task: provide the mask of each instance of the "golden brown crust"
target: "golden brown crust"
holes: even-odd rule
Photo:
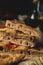
[[[0,47],[4,48],[2,49],[4,50],[0,50],[1,51],[10,51],[8,52],[12,51],[10,52],[14,51],[16,52],[14,53],[19,53],[15,51],[25,51],[28,49],[24,46],[20,46],[17,44],[12,43],[8,41],[1,41],[0,43]]]
[[[18,62],[24,58],[25,56],[25,54],[18,54],[6,53],[0,53],[0,63],[1,65],[4,64],[2,65],[9,64],[13,63]]]
[[[38,54],[36,53],[41,54],[43,55],[43,50],[31,49],[29,49],[27,50],[34,54],[34,53]]]
[[[6,39],[5,40],[9,38],[10,40],[14,38],[14,36],[16,33],[17,32],[9,28],[5,27],[4,29],[2,28],[0,28],[0,40]]]
[[[34,42],[23,39],[15,39],[13,40],[4,40],[2,41],[9,42],[14,43],[14,44],[22,46],[30,47],[34,47],[35,45],[35,43]],[[4,45],[2,44],[0,43],[0,45]]]
[[[5,40],[0,40],[0,46],[3,46],[9,43],[10,42],[6,40],[4,41]]]
[[[16,22],[15,24],[15,21],[11,20],[7,20],[5,26],[9,27],[13,29],[21,31],[29,35],[34,36],[39,40],[41,40],[41,34],[37,31],[29,26],[27,26],[24,24]],[[11,26],[8,25],[9,23],[10,25]]]
[[[35,43],[33,42],[34,40],[35,39],[31,40],[30,41],[30,37],[26,34],[22,34],[24,33],[20,34],[15,32],[17,31],[10,33],[12,32],[5,32],[4,35],[1,31],[2,35],[1,34],[0,39],[2,36],[2,40],[11,41],[12,41],[16,44],[17,43],[19,45],[27,46],[34,47]],[[9,28],[9,30],[10,30],[10,29]],[[16,34],[17,34],[17,35],[16,36]]]
[[[34,42],[23,39],[15,39],[10,41],[16,44],[28,47],[34,47],[35,45],[35,43]]]
[[[27,48],[23,46],[18,46],[18,47],[13,50],[15,50],[20,51],[18,50],[23,51],[27,50]]]
[[[16,30],[13,29],[13,30],[9,28],[5,28],[5,31],[0,30],[0,41],[2,39],[8,40],[8,39],[12,40],[12,39],[17,38],[17,39],[28,39],[29,41],[32,41],[32,40],[30,40],[30,38],[31,36],[20,31],[17,32]],[[33,40],[33,41],[35,41]],[[3,28],[2,28],[3,29]]]

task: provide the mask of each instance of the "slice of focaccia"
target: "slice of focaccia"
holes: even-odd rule
[[[25,54],[28,50],[26,49],[29,49],[23,46],[18,46],[15,44],[6,44],[4,47],[4,51],[7,52],[14,52],[16,55],[16,53]],[[26,50],[27,50],[27,51],[26,52]]]
[[[35,44],[34,42],[23,39],[16,39],[12,40],[5,40],[8,42],[14,43],[15,44],[24,46],[29,47],[33,47],[38,43]],[[1,42],[0,44],[2,45]],[[5,41],[4,39],[3,41]]]
[[[8,53],[7,52],[5,53],[6,52],[2,53],[4,52],[0,53],[0,65],[6,65],[7,64],[8,65],[13,63],[18,62],[24,58],[25,56],[25,54],[20,54]]]
[[[1,27],[0,28],[0,40],[3,39],[10,39],[19,38],[23,39],[22,38],[26,39],[30,37],[29,36],[28,34],[24,34],[23,32],[15,30],[10,28],[4,27],[5,28]]]
[[[11,35],[10,36],[12,35],[17,37],[18,38],[23,37],[21,38],[25,38],[29,37],[29,35],[24,33],[21,31],[16,30],[3,26],[5,27],[1,26],[0,29],[0,38],[5,35],[7,36]]]
[[[3,40],[11,41],[15,40],[13,41],[19,45],[29,46],[33,47],[34,45],[34,41],[33,43],[34,40],[32,36],[32,38],[27,34],[23,34],[25,33],[18,32],[9,28],[5,28],[5,31],[1,30],[0,31],[0,41]],[[27,39],[28,39],[28,40],[27,41]]]
[[[41,33],[40,33],[34,29],[29,26],[24,25],[26,24],[19,23],[13,20],[7,20],[5,26],[9,28],[15,29],[16,30],[21,31],[27,34],[35,37],[36,39],[41,40],[42,36],[41,37]]]
[[[34,42],[23,39],[13,39],[15,40],[11,40],[11,42],[16,44],[28,47],[34,47],[35,45],[35,43]]]
[[[10,31],[9,32],[7,31],[4,33],[3,34],[1,32],[2,36],[0,36],[0,39],[2,37],[3,39],[5,39],[5,40],[24,39],[24,40],[28,40],[29,41],[35,42],[35,40],[36,40],[34,36],[29,36],[28,34],[22,33],[20,31],[18,32],[15,29],[14,32],[10,32]],[[9,29],[10,30],[10,29]],[[4,36],[3,36],[4,35]]]
[[[0,51],[4,51],[5,53],[5,51],[10,52],[14,51],[16,53],[25,52],[27,49],[27,47],[18,45],[19,44],[12,43],[8,41],[0,41]]]
[[[9,28],[5,27],[3,29],[3,25],[1,28],[0,26],[0,40],[5,39],[9,39],[10,37],[10,39],[14,38],[14,37],[16,33],[17,32]]]
[[[15,30],[11,28],[7,28],[7,27],[0,27],[0,40],[5,39],[5,40],[13,40],[14,38],[17,38],[17,39],[28,39],[28,40],[33,42],[34,41],[35,42],[35,40],[37,40],[37,39],[35,39],[35,36],[31,36],[31,34],[28,34],[21,31],[19,30]],[[35,40],[34,39],[35,39]]]

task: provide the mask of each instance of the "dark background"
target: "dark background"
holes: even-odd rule
[[[30,16],[30,14],[33,12],[31,11],[35,9],[33,9],[34,7],[34,6],[32,2],[34,0],[0,0],[0,16],[6,14],[11,14],[17,16],[15,15],[22,14],[26,14]],[[42,1],[41,3],[43,4],[43,0],[39,0]]]
[[[9,12],[16,15],[17,14],[30,14],[29,11],[30,13],[32,6],[31,8],[31,4],[32,0],[0,0],[0,14],[9,13]]]

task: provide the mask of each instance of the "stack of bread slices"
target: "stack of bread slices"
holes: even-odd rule
[[[29,26],[26,25],[16,21],[12,20],[6,20],[5,26],[1,27],[0,28],[0,62],[1,64],[0,65],[4,65],[2,64],[6,65],[4,64],[9,64],[13,63],[18,62],[23,59],[26,55],[26,53],[27,53],[29,49],[33,49],[38,43],[39,45],[39,42],[41,42],[42,37],[41,33],[40,33],[34,29]]]

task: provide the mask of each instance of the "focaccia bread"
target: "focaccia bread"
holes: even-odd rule
[[[5,53],[6,52],[2,53],[4,52],[0,53],[0,65],[11,65],[13,63],[18,62],[24,58],[25,56],[25,54],[20,54],[8,53],[7,52]]]
[[[15,37],[16,38],[28,38],[30,36],[28,34],[24,34],[23,32],[15,30],[10,28],[4,27],[5,28],[1,27],[0,28],[0,40],[4,38],[8,39],[6,38],[9,37],[10,39]]]
[[[10,39],[11,40],[15,38],[20,39],[28,39],[30,41],[34,41],[34,36],[31,36],[20,31],[15,30],[10,28],[5,27],[3,31],[3,27],[1,28],[0,29],[0,40],[5,39],[5,40],[9,40]]]
[[[11,28],[5,27],[3,28],[2,26],[0,29],[0,40],[4,39],[5,40],[13,40],[17,38],[18,39],[25,39],[29,41],[35,42],[35,44],[37,40],[36,37],[30,34],[25,33],[19,30],[15,30]]]
[[[14,44],[6,44],[4,47],[3,51],[6,52],[13,52],[15,55],[16,53],[19,54],[17,53],[24,54],[28,51],[28,50],[29,49],[23,46],[21,46]],[[27,50],[27,51],[26,52],[26,50]]]
[[[35,43],[36,42],[32,42],[34,41],[34,37],[29,36],[29,35],[19,31],[13,29],[13,30],[10,28],[5,27],[3,32],[3,28],[0,28],[0,42],[2,40],[13,41],[19,45],[21,45],[29,47],[30,45],[30,47],[34,47]]]
[[[17,41],[9,41],[7,40],[7,41],[3,41],[4,40],[0,41],[0,51],[26,51],[29,47],[32,48],[34,45],[32,42],[30,42],[31,44],[30,46],[26,46],[30,44],[25,41],[24,44],[19,44],[21,41],[17,40]],[[26,44],[28,44],[26,45]],[[19,42],[18,42],[19,41]],[[22,43],[23,43],[23,42]]]
[[[34,42],[23,39],[13,39],[15,40],[11,40],[11,42],[16,44],[28,47],[34,47],[35,45],[35,43]]]
[[[33,42],[37,41],[37,38],[36,40],[34,36],[30,36],[27,34],[22,33],[15,31],[13,33],[11,32],[6,32],[3,34],[2,35],[2,36],[1,35],[0,38],[2,37],[5,41],[6,40],[11,40],[20,39],[27,40]],[[5,36],[3,36],[3,35],[4,35]]]
[[[34,36],[36,39],[41,40],[42,38],[42,37],[41,33],[40,33],[34,29],[29,26],[24,25],[26,24],[19,23],[13,20],[6,20],[6,22],[5,26],[9,28],[11,28],[15,30],[22,31],[22,32],[27,34],[31,36]]]
[[[5,39],[11,38],[10,39],[14,38],[14,37],[16,33],[17,32],[9,28],[6,27],[2,28],[4,27],[0,27],[0,40]]]
[[[7,41],[0,41],[0,51],[2,51],[7,52],[5,51],[9,52],[13,52],[12,51],[16,53],[19,53],[23,51],[23,52],[27,50],[27,47],[21,45],[21,46],[17,44]]]
[[[37,43],[35,44],[35,42],[29,41],[25,39],[14,39],[14,40],[6,40],[7,42],[10,42],[18,45],[26,46],[26,47],[34,47]],[[5,41],[5,40],[4,41]]]

